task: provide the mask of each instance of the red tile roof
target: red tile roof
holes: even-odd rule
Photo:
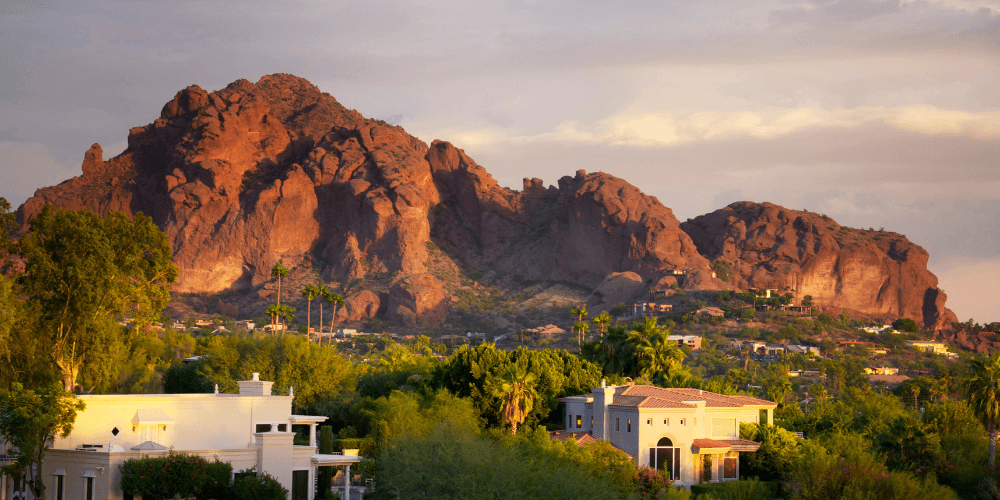
[[[645,385],[628,385],[615,387],[615,394],[610,406],[645,408],[694,408],[690,401],[705,401],[705,407],[724,407],[737,408],[747,406],[776,406],[776,403],[746,396],[728,396],[700,390],[687,388],[663,388]]]
[[[757,451],[761,445],[760,443],[742,439],[693,439],[693,446],[695,453],[701,453],[708,450],[719,450],[745,452],[750,452]]]
[[[564,441],[568,439],[573,438],[577,440],[577,444],[582,446],[597,441],[590,432],[572,432],[564,430],[550,431],[550,439],[558,439]]]

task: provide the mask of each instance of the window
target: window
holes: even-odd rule
[[[680,419],[679,424],[682,426],[686,425],[685,424],[685,419]]]
[[[723,459],[723,479],[733,479],[737,478],[737,458],[727,458],[729,457]]]
[[[669,425],[669,419],[664,419],[664,425]]]
[[[94,477],[85,477],[85,500],[94,500]]]
[[[649,466],[656,469],[664,472],[664,476],[676,480],[680,480],[680,448],[673,446],[672,442],[669,438],[665,437],[659,440],[656,447],[650,448]]]
[[[286,424],[278,424],[278,431],[281,432],[287,432],[287,429],[288,425]]]
[[[619,418],[615,418],[615,430],[616,432],[620,431],[619,420]]]
[[[581,415],[577,415],[576,418],[576,427],[578,428],[582,428],[582,417]]]
[[[255,428],[255,432],[258,433],[263,433],[270,432],[272,427],[271,424],[256,424]]]
[[[759,418],[758,423],[767,423],[768,421],[768,409],[761,409],[759,412]]]
[[[627,421],[627,432],[631,432],[631,418],[628,418]]]
[[[652,425],[652,422],[651,424],[652,420],[651,419],[647,419],[647,425]]]
[[[56,481],[56,500],[64,500],[64,475],[58,475],[55,477]]]
[[[309,487],[309,470],[292,470],[292,487],[291,496],[292,500],[307,500]]]
[[[593,421],[594,419],[592,415],[590,418],[590,425],[593,430],[593,425],[594,423]]]

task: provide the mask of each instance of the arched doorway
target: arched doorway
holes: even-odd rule
[[[680,480],[680,448],[674,446],[670,438],[664,437],[657,442],[656,447],[650,448],[650,455],[649,466],[656,469],[664,472],[665,477],[675,480]]]

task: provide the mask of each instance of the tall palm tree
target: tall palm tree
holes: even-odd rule
[[[589,333],[590,329],[589,324],[583,321],[581,321],[574,323],[573,328],[577,335],[578,346],[582,346],[584,339],[585,333]]]
[[[300,293],[307,301],[307,339],[311,339],[310,335],[311,323],[311,301],[319,296],[319,287],[312,285],[307,285]],[[322,324],[322,318],[320,323]]]
[[[320,344],[322,340],[324,318],[323,311],[323,304],[327,299],[331,292],[326,286],[321,284],[317,287],[318,291],[318,295],[317,296],[320,308],[319,333]]]
[[[278,284],[277,305],[281,306],[280,305],[281,295],[281,278],[288,275],[291,272],[286,268],[279,262],[272,268],[271,273],[271,277],[278,277]]]
[[[504,408],[504,420],[511,425],[512,435],[516,435],[517,427],[533,409],[533,402],[537,395],[534,388],[537,376],[523,367],[518,366],[509,370],[501,379],[501,384],[494,392],[496,396],[501,398]]]
[[[603,338],[606,325],[610,324],[612,320],[610,316],[606,311],[602,311],[600,314],[591,319],[594,324],[599,326],[600,330],[601,337]]]
[[[279,311],[278,316],[282,319],[283,333],[287,328],[287,324],[295,320],[294,312],[297,310],[293,307],[288,305],[283,305],[281,306],[277,306]]]
[[[989,466],[991,471],[995,470],[998,430],[1000,430],[1000,353],[997,353],[987,359],[979,358],[972,361],[970,375],[964,384],[969,400],[969,404],[975,414],[980,420],[989,434]]]
[[[331,337],[333,334],[334,329],[333,327],[338,306],[344,302],[344,299],[342,295],[338,293],[331,293],[326,297],[327,302],[332,303],[334,307],[333,313],[331,317],[330,328]]]
[[[586,305],[582,305],[578,308],[570,310],[571,314],[578,316],[578,321],[582,323],[583,319],[587,314]]]

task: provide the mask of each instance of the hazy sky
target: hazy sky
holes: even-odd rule
[[[503,184],[520,190],[522,177],[541,177],[549,184],[580,169],[608,172],[626,179],[672,208],[681,221],[741,200],[764,201],[828,214],[844,225],[899,231],[931,252],[930,264],[959,319],[1000,322],[1000,0],[886,1],[520,1],[500,2],[436,1],[390,2],[288,1],[257,5],[213,1],[3,2],[0,27],[0,194],[17,206],[39,188],[79,174],[83,154],[93,142],[101,143],[107,159],[124,149],[128,128],[150,123],[178,90],[193,83],[214,91],[241,77],[255,81],[265,74],[284,72],[302,76],[364,115],[398,124],[425,141],[447,139],[470,154]]]

